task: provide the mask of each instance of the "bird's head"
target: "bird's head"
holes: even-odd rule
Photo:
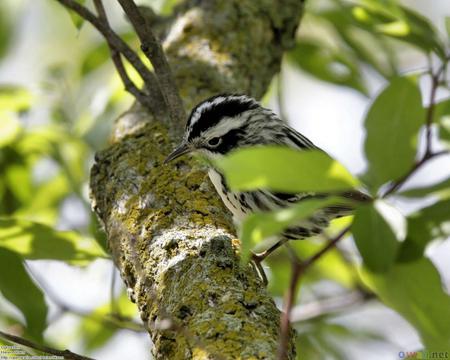
[[[261,126],[258,125],[258,119],[262,126],[266,125],[264,119],[264,114],[271,111],[265,109],[254,99],[245,95],[217,95],[198,104],[192,111],[188,119],[183,139],[177,148],[169,155],[165,161],[166,163],[190,152],[197,152],[212,160],[224,155],[233,150],[247,146],[255,145],[261,142],[258,138],[258,130]]]

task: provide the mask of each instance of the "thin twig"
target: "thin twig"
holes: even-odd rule
[[[151,100],[150,96],[141,90],[132,82],[127,73],[121,57],[120,53],[113,44],[108,40],[107,43],[111,53],[111,58],[122,81],[126,90],[136,98],[141,104],[149,109],[154,111],[160,107],[155,107]],[[94,0],[94,4],[100,19],[106,26],[112,30],[110,26],[102,0]]]
[[[304,271],[317,261],[330,250],[334,248],[336,245],[345,235],[350,229],[351,226],[347,226],[324,246],[324,247],[312,256],[306,260],[300,263],[299,266],[301,266],[303,270]]]
[[[429,104],[426,115],[426,148],[424,158],[428,155],[432,154],[432,127],[435,109],[436,101],[436,94],[442,80],[442,76],[445,75],[446,70],[447,66],[447,63],[450,59],[449,55],[442,63],[441,65],[435,73],[433,73],[431,64],[430,67],[431,87]]]
[[[139,9],[136,5],[133,0],[118,0],[124,11],[127,15],[133,26],[141,42],[141,49],[153,65],[163,96],[169,109],[171,119],[177,126],[185,120],[185,113],[183,104],[177,88],[175,80],[166,57],[163,50],[160,42],[154,34],[150,25],[142,15]]]
[[[300,279],[307,269],[311,266],[330,250],[334,248],[340,239],[341,240],[350,229],[349,225],[327,243],[323,248],[309,258],[304,261],[300,261],[297,257],[292,257],[292,275],[290,285],[286,294],[285,299],[284,311],[281,315],[280,326],[280,338],[277,356],[277,360],[283,360],[287,358],[287,346],[289,342],[289,330],[290,318],[296,291]]]
[[[354,307],[356,305],[362,305],[368,300],[374,298],[374,295],[361,290],[359,291],[354,291],[341,295],[308,303],[297,305],[291,310],[290,323],[312,320],[332,313],[341,312]]]
[[[290,321],[289,321],[291,312],[293,305],[297,287],[299,284],[299,280],[303,270],[299,264],[293,261],[292,264],[292,275],[290,285],[287,292],[285,296],[284,305],[284,311],[281,315],[280,326],[280,340],[277,353],[277,359],[280,360],[286,359],[288,355],[288,349],[287,349],[289,341]]]
[[[56,0],[61,4],[77,13],[81,17],[93,25],[103,36],[107,42],[110,48],[122,54],[127,60],[136,70],[143,80],[149,92],[148,98],[143,105],[151,108],[152,111],[155,111],[161,103],[161,95],[157,80],[153,73],[149,70],[136,53],[129,47],[127,43],[123,40],[110,28],[109,24],[100,18],[93,14],[90,10],[73,0]],[[124,84],[129,92],[133,91],[136,97],[136,91],[133,87],[131,81],[125,80]],[[123,80],[127,78],[126,72],[122,64],[117,69],[122,79]],[[138,97],[137,100],[142,99]]]
[[[145,332],[145,330],[141,324],[136,322],[129,318],[126,318],[118,313],[112,312],[109,314],[97,314],[89,310],[82,309],[67,303],[59,297],[40,275],[36,274],[28,265],[27,267],[28,271],[39,286],[50,300],[53,303],[59,308],[60,312],[57,316],[58,319],[63,313],[70,313],[80,317],[87,318],[107,326],[137,332]]]
[[[86,357],[72,352],[68,350],[59,350],[46,346],[38,344],[24,338],[10,334],[0,331],[0,337],[8,341],[18,344],[37,350],[41,352],[53,355],[63,357],[64,359],[75,360],[95,360],[92,358]]]
[[[402,186],[403,186],[408,179],[418,170],[426,163],[431,159],[443,155],[450,154],[450,150],[444,150],[429,154],[423,157],[412,166],[408,172],[399,179],[393,182],[384,193],[381,197],[384,198],[398,190]]]
[[[264,270],[261,263],[272,253],[288,241],[289,240],[285,238],[281,239],[276,243],[261,253],[253,253],[252,251],[251,260],[254,265],[263,282],[266,287],[268,284],[268,280]]]
[[[252,261],[259,264],[260,263],[264,260],[272,253],[288,241],[289,240],[285,238],[281,239],[276,243],[261,253],[252,253]]]

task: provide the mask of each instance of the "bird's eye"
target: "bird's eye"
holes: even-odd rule
[[[213,137],[215,138],[211,138],[208,142],[208,145],[213,147],[218,146],[221,142],[221,138],[217,137]]]

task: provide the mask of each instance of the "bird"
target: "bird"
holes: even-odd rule
[[[174,160],[185,154],[194,152],[200,154],[209,160],[209,177],[216,190],[225,205],[232,214],[235,223],[239,224],[250,214],[258,212],[266,212],[283,209],[305,200],[312,199],[326,198],[327,194],[309,192],[305,193],[289,193],[273,191],[269,189],[259,189],[251,191],[232,191],[227,184],[226,178],[219,168],[214,166],[217,160],[236,150],[251,147],[268,145],[285,146],[299,151],[322,150],[306,137],[290,126],[271,110],[262,106],[258,101],[251,97],[243,94],[219,94],[202,101],[193,108],[188,118],[181,143],[169,154],[164,163]],[[272,247],[266,250],[271,252],[288,240],[299,240],[311,237],[322,233],[332,219],[351,214],[353,207],[347,203],[342,205],[329,206],[319,210],[314,215],[287,228],[280,234],[281,240]],[[349,198],[355,201],[367,201],[369,196],[357,190],[351,190],[341,194],[344,198]],[[300,177],[308,174],[299,174]]]

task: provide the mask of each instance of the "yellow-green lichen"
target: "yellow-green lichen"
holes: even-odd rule
[[[130,297],[136,301],[143,319],[149,323],[156,359],[215,359],[217,353],[226,359],[273,359],[277,346],[279,312],[250,266],[241,266],[237,254],[239,243],[235,239],[229,216],[211,185],[202,166],[187,157],[164,167],[162,162],[174,145],[166,128],[136,105],[116,123],[112,147],[99,153],[91,177],[94,208],[104,223],[113,257],[129,290]],[[294,31],[301,9],[301,0],[270,1],[237,0],[223,1],[195,1],[191,9],[176,19],[184,24],[182,28],[170,32],[165,47],[182,97],[188,109],[208,96],[221,92],[244,92],[257,97],[262,95],[274,74],[279,68],[282,50],[292,42]],[[153,326],[168,317],[186,331],[163,330]],[[292,342],[289,357],[294,358]]]

